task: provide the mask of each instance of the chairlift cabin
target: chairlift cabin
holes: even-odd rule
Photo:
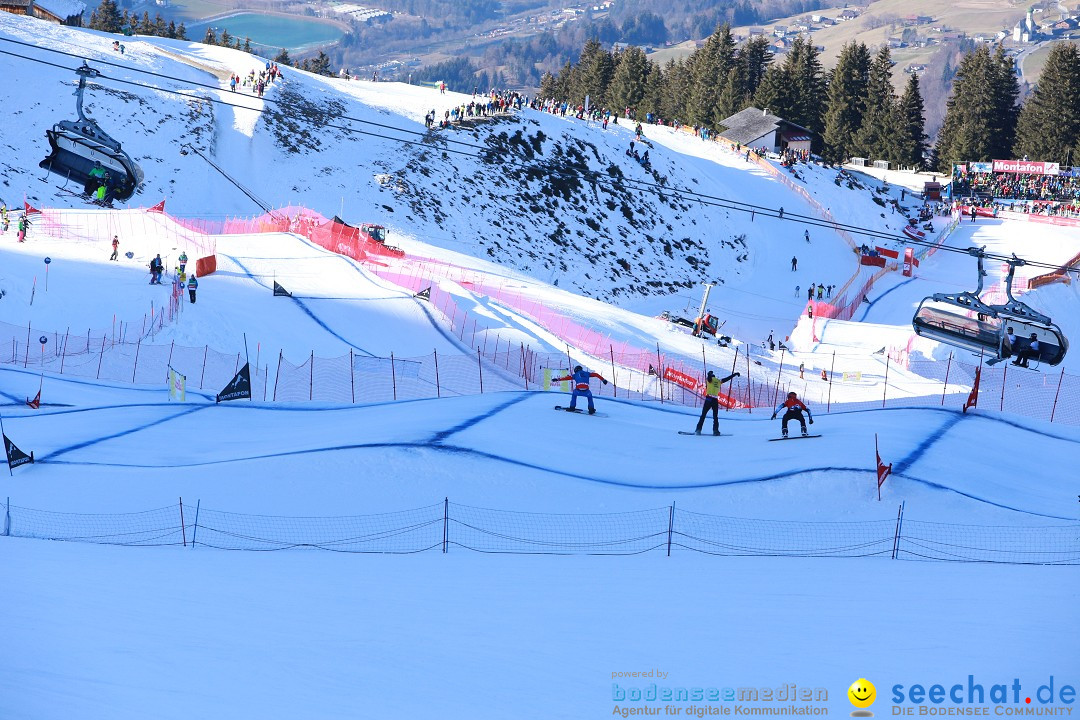
[[[64,176],[68,182],[73,181],[81,185],[87,195],[91,195],[101,187],[105,186],[105,199],[128,200],[143,181],[143,171],[122,148],[121,144],[102,130],[95,121],[86,117],[83,110],[83,96],[87,78],[97,78],[100,73],[85,63],[75,71],[80,76],[76,92],[78,120],[57,122],[46,134],[51,148],[50,154],[39,165],[42,169]]]
[[[1054,366],[1063,361],[1068,349],[1068,340],[1050,318],[1012,297],[1011,287],[1015,268],[1026,263],[1015,256],[1005,261],[1011,266],[1005,283],[1008,302],[1002,305],[989,305],[981,299],[984,251],[972,247],[968,252],[978,258],[979,282],[976,290],[952,295],[939,293],[924,299],[913,317],[912,325],[916,334],[956,347],[978,353],[987,358],[990,365],[1031,352],[1031,339],[1038,340],[1038,353],[1027,355],[1028,359]],[[1008,341],[1010,336],[1015,337],[1015,342]]]

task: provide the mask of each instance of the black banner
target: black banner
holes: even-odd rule
[[[273,294],[275,296],[279,296],[292,297],[291,293],[276,281],[274,281]]]
[[[9,468],[13,469],[21,465],[34,462],[33,451],[28,455],[15,446],[5,434],[3,438]]]
[[[217,402],[239,399],[248,399],[252,398],[249,366],[246,362],[245,364],[228,384],[216,397]]]

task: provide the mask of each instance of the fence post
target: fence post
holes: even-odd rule
[[[137,342],[136,355],[134,360],[133,371],[132,382],[134,385],[137,371],[137,366],[141,344],[141,336]]]
[[[437,392],[437,397],[441,399],[441,392],[439,374],[439,369],[437,353],[437,349],[433,351],[434,355],[435,373],[436,384]]]
[[[69,326],[66,331],[61,353],[61,362],[60,373],[62,376],[64,367],[66,355],[66,348],[68,341],[70,329]]]
[[[28,360],[29,354],[30,343],[31,325],[29,321],[28,323],[27,340],[25,357],[24,358],[24,368],[27,367]]]
[[[268,366],[264,366],[264,393],[263,400],[265,403],[266,398],[268,379]]]
[[[195,520],[193,530],[193,536],[191,546],[194,550],[195,545],[198,523],[199,511],[201,504],[201,499],[197,499],[197,504]]]
[[[396,392],[396,373],[394,365],[394,355],[391,351],[390,357],[391,361],[392,379],[393,398],[396,402],[397,397]]]
[[[832,356],[832,360],[828,382],[828,392],[827,413],[831,412],[831,390],[835,374],[835,359],[836,353],[834,349]]]
[[[186,539],[186,530],[184,520],[182,498],[181,496],[179,502],[181,524],[182,528],[182,532],[183,546],[185,547],[187,546]]]
[[[202,369],[200,377],[200,383],[199,388],[203,390],[203,386],[205,375],[205,371],[207,359],[208,349],[208,345],[204,345],[204,361],[202,365]]]
[[[445,555],[447,553],[448,539],[448,497],[444,497],[444,513],[443,536],[442,550]]]
[[[663,404],[663,383],[662,364],[660,350],[658,341],[656,345],[657,351],[657,361],[656,376],[658,381],[659,395],[661,404]]]
[[[352,403],[355,403],[355,388],[354,365],[353,351],[350,347],[350,377],[351,393]]]
[[[5,517],[3,529],[3,536],[10,536],[10,527],[11,523],[10,518],[10,497],[7,497],[6,501],[5,510]]]
[[[949,376],[951,368],[951,363],[953,355],[951,351],[950,354],[947,366],[947,370],[944,383],[941,405],[944,406],[945,398]]]
[[[898,509],[898,513],[894,535],[894,541],[892,550],[891,559],[898,559],[899,541],[901,532],[904,503],[902,501]]]
[[[748,413],[752,414],[753,404],[751,374],[751,370],[749,346],[747,351],[745,356],[747,367],[747,401]]]
[[[613,347],[609,342],[609,351],[611,360],[612,374],[611,383],[613,390],[613,398],[617,398],[616,372],[615,368]]]
[[[1007,369],[1009,364],[1010,363],[1006,362],[1003,369],[1003,373],[1001,394],[1000,398],[999,411],[1003,411],[1003,407],[1004,399],[1005,389],[1007,378]]]
[[[673,527],[673,522],[675,505],[674,500],[669,511],[669,524],[667,536],[667,557],[670,557],[671,553],[671,547]]]
[[[528,371],[526,363],[526,350],[524,347],[523,342],[521,345],[520,351],[522,363],[522,375],[524,380],[525,390],[528,391]]]
[[[96,379],[100,379],[100,375],[101,367],[105,349],[105,338],[103,338],[102,347],[101,351],[99,355],[99,365],[97,371]]]
[[[312,349],[309,361],[309,401],[313,400],[313,370],[314,360],[313,351]]]
[[[480,352],[480,348],[477,348],[477,352],[478,370],[479,377],[480,393],[483,394],[483,387],[482,368]]]
[[[1056,412],[1056,406],[1057,404],[1064,373],[1064,369],[1063,367],[1059,376],[1059,381],[1055,395],[1050,418],[1050,422],[1052,423]]]
[[[886,365],[884,381],[883,393],[882,408],[884,408],[886,404],[887,385],[888,381],[888,375],[890,360],[890,356],[887,352],[886,357]]]
[[[275,390],[273,398],[273,401],[276,401],[276,397],[278,386],[279,379],[280,375],[280,368],[282,357],[282,353],[283,351],[279,349],[279,360],[277,366],[275,377]]]
[[[774,394],[774,398],[772,402],[773,406],[776,406],[779,393],[781,376],[783,365],[784,355],[786,351],[786,347],[782,349],[780,363],[778,368],[778,372]]]

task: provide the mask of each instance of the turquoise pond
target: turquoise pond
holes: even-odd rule
[[[194,23],[187,28],[187,36],[195,40],[202,40],[208,27],[213,27],[219,38],[223,28],[227,29],[229,34],[240,38],[242,44],[245,37],[250,37],[252,45],[275,51],[285,48],[292,52],[335,43],[343,37],[344,32],[336,26],[304,18],[299,16],[289,17],[248,12],[243,12],[228,17]]]

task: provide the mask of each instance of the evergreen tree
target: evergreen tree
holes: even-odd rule
[[[722,88],[713,120],[711,126],[717,128],[721,126],[723,120],[749,106],[749,96],[746,90],[746,85],[743,75],[743,67],[738,64],[734,64],[729,71]]]
[[[139,24],[137,32],[143,35],[154,35],[154,26],[149,16],[148,11],[144,11],[142,19]]]
[[[772,114],[782,117],[790,117],[794,106],[793,89],[790,79],[782,66],[777,64],[772,64],[767,69],[754,97],[754,105]]]
[[[311,72],[321,75],[332,75],[330,68],[330,58],[320,49],[316,58],[312,60],[310,68]]]
[[[541,81],[539,86],[538,97],[544,99],[552,99],[556,98],[557,79],[549,72],[545,72],[541,78]]]
[[[165,35],[167,38],[174,39],[177,37],[177,27],[174,20],[170,20],[167,26]]]
[[[97,9],[95,8],[91,13],[88,23],[88,28],[93,29],[98,29],[100,22],[97,15]]]
[[[799,35],[796,39],[785,63],[786,74],[791,83],[793,101],[790,115],[785,118],[812,131],[815,135],[815,144],[820,145],[820,137],[823,130],[823,119],[825,112],[827,97],[827,89],[823,69],[818,51],[809,39]]]
[[[90,28],[101,31],[112,33],[118,33],[122,31],[122,16],[114,0],[101,0],[101,2],[92,16]]]
[[[647,71],[645,85],[644,96],[641,106],[645,112],[650,112],[662,119],[670,119],[666,105],[667,92],[664,74],[658,64],[647,60]]]
[[[697,125],[713,125],[718,106],[723,83],[734,63],[735,45],[729,25],[725,23],[717,28],[706,41],[704,46],[692,54],[690,62],[692,83],[687,104],[687,122]]]
[[[242,49],[245,52],[250,54],[254,51],[252,49],[250,37],[245,37],[245,40]]]
[[[851,156],[856,144],[856,135],[862,124],[863,111],[867,90],[870,59],[869,52],[865,44],[852,42],[843,48],[831,75],[827,94],[828,103],[824,119],[824,157],[829,162],[844,162]]]
[[[662,115],[673,120],[677,119],[683,122],[687,117],[687,106],[690,94],[691,82],[691,71],[686,61],[672,61],[667,64],[664,72],[666,95],[665,93]]]
[[[607,101],[607,93],[614,71],[614,63],[610,54],[602,48],[598,40],[591,39],[586,42],[581,54],[574,74],[570,100],[575,103],[584,103],[585,97],[589,95],[591,107],[603,106]]]
[[[215,33],[212,27],[208,27],[203,41],[204,44],[213,45],[217,45],[217,38]]]
[[[154,35],[160,37],[168,37],[168,26],[159,12],[157,13],[153,24],[154,28]]]
[[[121,20],[121,24],[122,30],[133,26],[133,22],[131,17],[127,8],[125,8],[122,13]]]
[[[1031,160],[1069,164],[1076,153],[1080,134],[1080,50],[1077,45],[1070,42],[1053,44],[1039,80],[1019,115],[1014,156],[1027,156]],[[1080,165],[1080,157],[1075,161]]]
[[[228,32],[227,28],[223,28],[220,36],[218,41],[221,46],[227,47],[231,46],[233,37]]]
[[[279,65],[288,66],[294,63],[288,53],[287,49],[281,48],[280,52],[275,57],[273,61]]]
[[[186,33],[186,26],[182,20],[176,29],[175,38],[179,40],[188,40]]]
[[[927,147],[925,130],[924,107],[917,74],[912,73],[899,103],[897,111],[896,156],[898,162],[905,166],[919,169],[923,167]]]
[[[897,149],[895,145],[897,125],[896,120],[896,101],[892,84],[891,55],[888,45],[882,45],[872,63],[869,72],[865,106],[861,126],[855,138],[855,152],[864,157],[897,161]]]
[[[1003,158],[1010,157],[1015,140],[1020,107],[1019,102],[1020,92],[1015,61],[1005,54],[1004,46],[999,44],[992,59],[991,69],[992,85],[994,96],[995,112],[993,116],[991,143],[990,151],[994,157]]]
[[[308,58],[304,58],[300,64],[299,68],[304,71],[311,71],[311,64]]]
[[[1011,155],[1018,111],[1016,105],[1019,89],[1012,61],[1000,50],[992,57],[986,45],[980,45],[961,60],[954,82],[952,94],[947,102],[945,119],[934,150],[934,165],[944,172],[950,170],[953,164],[970,161],[986,161]]]
[[[762,81],[765,73],[772,60],[773,56],[768,39],[763,36],[755,36],[743,44],[736,53],[736,60],[742,68],[742,76],[744,80],[746,93],[750,96],[756,95],[758,88]]]
[[[645,93],[645,85],[648,68],[648,62],[643,51],[637,47],[629,47],[615,57],[615,67],[608,93],[610,105],[617,109],[628,107],[637,109],[639,119],[645,116],[641,106]]]

